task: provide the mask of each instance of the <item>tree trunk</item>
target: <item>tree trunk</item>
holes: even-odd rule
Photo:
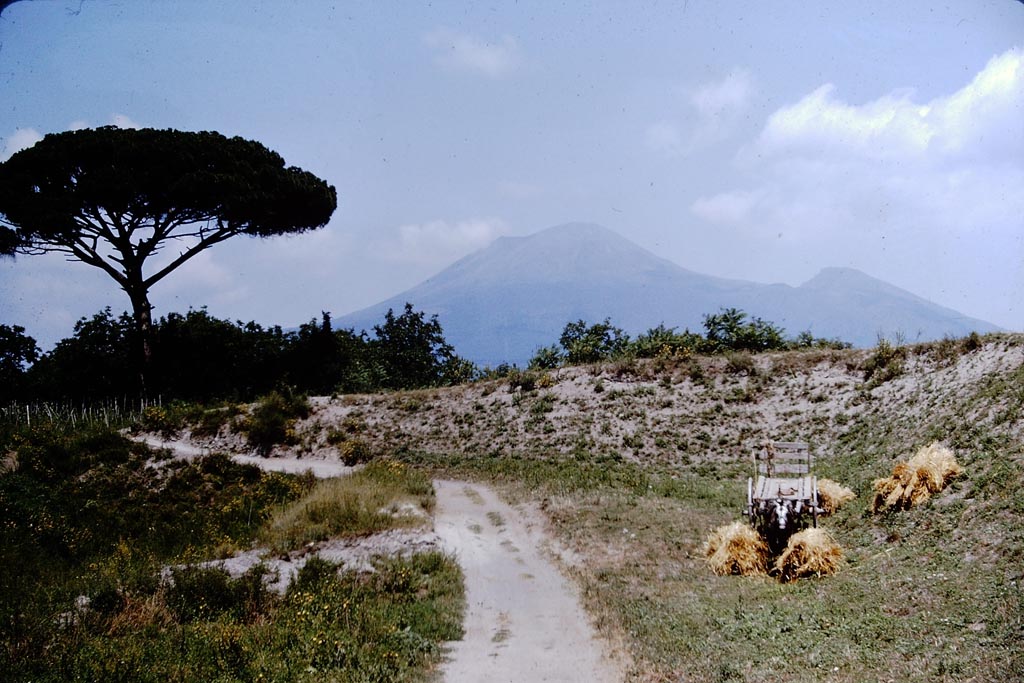
[[[137,338],[136,343],[136,356],[138,364],[140,394],[145,397],[147,390],[147,380],[152,367],[152,306],[148,299],[148,291],[144,288],[140,287],[127,292],[132,304]]]

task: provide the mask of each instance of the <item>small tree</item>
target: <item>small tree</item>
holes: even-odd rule
[[[39,350],[35,340],[31,337],[24,335],[25,329],[19,325],[11,326],[0,324],[0,403],[4,403],[21,397],[26,367],[35,362],[39,356]]]
[[[132,319],[126,314],[115,317],[109,307],[89,318],[82,318],[74,325],[74,335],[58,342],[52,350],[40,358],[29,370],[28,379],[37,398],[82,400],[125,396],[132,390],[138,377],[138,370],[133,361],[132,349],[135,341],[135,329]]]
[[[57,252],[105,271],[126,293],[131,301],[143,368],[149,364],[152,319],[149,289],[202,250],[238,235],[261,237],[299,233],[325,226],[336,207],[336,190],[314,175],[294,167],[286,167],[280,155],[255,142],[216,133],[106,127],[52,134],[0,164],[0,254]],[[148,271],[146,267],[155,255],[172,244],[178,255]]]
[[[411,303],[406,303],[403,314],[397,316],[389,309],[382,324],[374,326],[375,339],[370,340],[370,355],[379,373],[378,385],[383,388],[396,389],[436,386],[467,380],[471,373],[471,365],[456,355],[452,346],[445,341],[441,324],[435,315],[428,320],[424,312],[414,311]]]
[[[629,338],[621,329],[613,326],[607,317],[603,322],[588,326],[582,319],[566,325],[560,337],[560,344],[565,351],[566,362],[571,365],[576,365],[601,361],[620,355],[628,348]]]
[[[749,320],[746,313],[736,308],[724,308],[717,314],[704,315],[707,345],[711,351],[733,350],[738,351],[760,351],[785,349],[787,345],[782,328],[756,317]]]

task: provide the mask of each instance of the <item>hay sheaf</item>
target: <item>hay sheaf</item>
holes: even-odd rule
[[[962,468],[957,462],[951,450],[937,443],[921,448],[907,463],[900,463],[895,466],[891,477],[874,480],[873,486],[875,495],[872,507],[873,512],[884,510],[906,510],[927,500],[934,494],[944,489],[951,481],[962,473]]]
[[[750,526],[742,522],[735,522],[714,530],[705,542],[705,552],[708,563],[716,574],[723,575],[737,574],[742,575],[762,575],[766,573],[769,554],[767,545]]]
[[[839,570],[843,562],[843,550],[827,531],[821,528],[809,528],[795,534],[790,538],[786,548],[774,563],[774,570],[782,581],[790,581],[799,578],[832,574]]]
[[[824,514],[832,514],[844,504],[855,499],[856,495],[851,489],[829,479],[819,479],[817,482],[818,496],[818,504]]]

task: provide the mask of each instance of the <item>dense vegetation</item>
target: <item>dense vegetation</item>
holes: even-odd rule
[[[379,562],[373,575],[357,575],[320,560],[308,561],[283,595],[269,589],[262,564],[234,580],[222,569],[193,563],[230,553],[264,537],[284,552],[295,546],[289,538],[322,540],[306,511],[324,496],[310,477],[267,473],[216,454],[190,462],[170,460],[100,425],[37,424],[32,430],[0,422],[0,453],[8,453],[0,469],[0,595],[0,667],[9,681],[202,681],[307,680],[311,673],[341,681],[417,680],[438,655],[440,642],[459,637],[462,581],[454,562],[436,553]],[[389,524],[376,510],[395,495],[423,497],[430,491],[429,479],[402,466],[381,464],[367,469],[353,484],[367,496],[352,495],[336,515],[348,525],[331,524],[331,535],[361,535]]]
[[[732,352],[754,352],[814,348],[842,349],[851,346],[841,341],[814,337],[810,332],[803,332],[793,339],[788,339],[783,329],[774,324],[735,308],[724,308],[717,313],[704,315],[704,335],[687,330],[679,332],[662,324],[650,329],[633,339],[621,329],[613,325],[610,319],[589,326],[584,320],[567,323],[561,335],[558,344],[540,348],[529,363],[531,369],[550,369],[564,365],[576,365],[628,358],[661,358]]]
[[[101,270],[127,294],[133,310],[133,354],[141,385],[147,381],[152,348],[152,308],[149,291],[178,267],[208,248],[237,236],[264,237],[305,232],[325,226],[338,205],[335,188],[311,173],[285,163],[282,157],[258,142],[209,132],[104,127],[52,133],[0,163],[0,255],[58,253]],[[154,256],[172,244],[177,256],[154,267]]]
[[[282,386],[313,395],[435,386],[468,380],[475,369],[457,355],[444,338],[440,323],[407,305],[401,315],[389,310],[381,324],[374,326],[372,335],[334,328],[327,312],[293,331],[215,318],[204,309],[170,314],[154,322],[148,395],[192,401],[250,400]],[[40,355],[35,342],[19,327],[0,326],[0,372],[6,381],[0,384],[0,404],[12,400],[85,401],[139,395],[139,370],[134,348],[135,325],[128,314],[114,316],[109,308],[75,324],[74,335],[59,342],[51,352]]]
[[[507,365],[481,369],[459,356],[445,338],[438,316],[428,317],[408,303],[399,315],[390,309],[371,333],[334,328],[328,312],[293,331],[215,318],[204,309],[169,314],[153,323],[151,364],[147,382],[148,396],[189,401],[250,400],[284,388],[299,394],[323,395],[448,386],[478,378],[507,376],[516,369]],[[0,404],[12,401],[89,401],[139,395],[139,369],[135,346],[135,323],[127,313],[115,317],[109,308],[77,322],[72,336],[59,342],[51,352],[41,355],[35,342],[20,326],[0,326]],[[817,338],[806,332],[788,340],[781,328],[737,309],[726,309],[704,317],[704,335],[658,325],[633,339],[609,320],[591,325],[582,320],[567,323],[557,344],[539,349],[529,364],[534,370],[628,358],[680,357],[703,353],[753,352],[803,348],[846,348],[842,342]]]

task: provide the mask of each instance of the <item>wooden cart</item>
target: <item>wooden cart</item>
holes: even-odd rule
[[[806,442],[768,442],[753,452],[754,476],[748,479],[746,515],[749,521],[769,542],[769,546],[783,545],[792,533],[808,525],[808,516],[812,525],[816,527],[819,509],[816,478],[812,472],[813,458]]]

